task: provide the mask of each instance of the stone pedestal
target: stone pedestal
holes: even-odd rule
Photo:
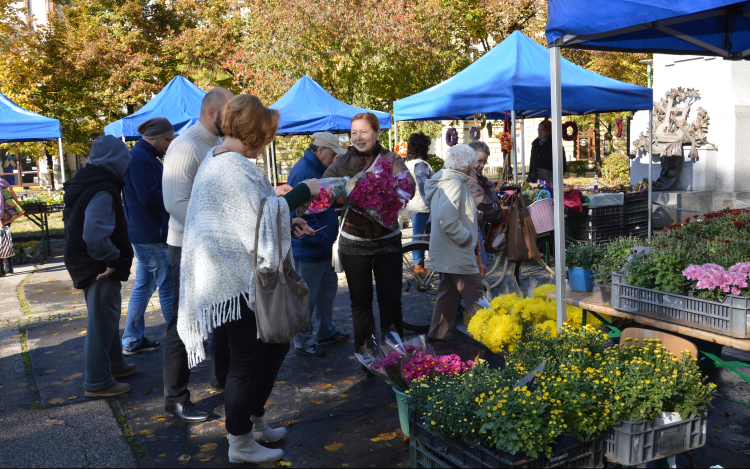
[[[679,179],[671,189],[675,191],[713,191],[717,189],[717,150],[698,149],[699,158],[695,160],[685,158]],[[632,159],[630,172],[631,184],[636,184],[648,178],[648,154]],[[652,177],[654,181],[658,178],[661,170],[660,157],[655,154],[652,166]],[[690,154],[690,147],[684,147],[684,155]]]

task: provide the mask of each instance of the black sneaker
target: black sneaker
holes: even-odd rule
[[[123,355],[129,355],[127,356],[133,355],[144,352],[149,352],[159,349],[160,343],[155,341],[151,341],[144,337],[140,345],[133,349],[123,349]]]
[[[317,345],[322,345],[348,342],[350,339],[350,334],[338,332],[333,336],[324,340],[316,341]]]
[[[301,349],[297,347],[295,350],[297,354],[313,357],[321,357],[326,356],[326,351],[322,348],[317,345],[314,345],[309,347]]]

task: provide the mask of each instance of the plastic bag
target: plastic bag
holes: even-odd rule
[[[398,213],[406,206],[413,196],[412,187],[408,180],[408,171],[393,176],[393,163],[384,161],[379,155],[369,169],[358,174],[346,183],[346,193],[349,206],[360,213],[365,214],[383,226],[394,231],[398,229]]]
[[[349,178],[347,177],[339,177],[335,178],[323,178],[318,180],[320,184],[320,194],[312,200],[304,214],[311,214],[320,213],[331,208],[332,205],[344,191]]]

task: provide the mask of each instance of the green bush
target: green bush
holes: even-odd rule
[[[436,155],[432,154],[428,154],[428,162],[434,171],[437,172],[441,170],[444,164],[444,160]]]
[[[573,244],[566,248],[565,253],[565,263],[569,268],[576,267],[580,267],[587,270],[593,270],[595,266],[599,263],[604,256],[604,250],[600,247],[594,244],[581,242],[579,243]]]
[[[630,176],[629,172],[630,168],[630,161],[628,157],[621,153],[615,153],[605,158],[602,164],[602,175],[607,183],[612,184],[630,184]]]
[[[585,177],[588,169],[588,162],[584,160],[577,161],[572,161],[567,164],[569,174],[574,174],[581,177]]]

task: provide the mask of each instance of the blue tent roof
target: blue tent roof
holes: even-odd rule
[[[0,143],[15,142],[27,142],[53,140],[61,137],[61,125],[59,119],[48,118],[24,109],[17,105],[4,95],[0,93]]]
[[[717,55],[733,59],[750,58],[750,16],[750,1],[738,2],[734,0],[616,0],[605,2],[598,0],[548,0],[549,18],[546,30],[547,41],[551,45],[584,49],[636,52],[706,55]]]
[[[373,112],[379,119],[381,128],[391,128],[390,113],[370,110],[353,106],[342,102],[336,99],[311,78],[307,76],[303,76],[277,101],[269,107],[278,110],[280,114],[280,122],[277,135],[309,134],[321,131],[327,131],[335,133],[349,132],[352,117],[357,114],[363,112]]]
[[[125,136],[126,140],[137,140],[142,137],[137,131],[138,125],[154,117],[163,117],[168,119],[175,128],[176,133],[180,132],[182,128],[199,117],[201,103],[206,93],[184,77],[177,75],[163,89],[140,109],[134,113],[121,119],[111,123],[105,127],[105,134],[120,137]]]
[[[549,115],[551,104],[549,51],[517,30],[478,60],[451,78],[431,88],[412,96],[394,102],[394,120],[439,120],[470,119],[474,114],[484,113],[491,119],[499,119],[512,110],[522,117]],[[639,110],[652,108],[652,89],[621,82],[605,77],[577,66],[563,58],[562,63],[562,107],[565,114],[584,114],[599,112]]]

